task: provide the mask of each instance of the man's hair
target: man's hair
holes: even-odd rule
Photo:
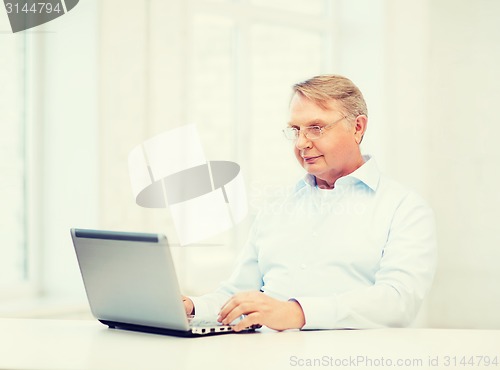
[[[334,99],[338,101],[346,111],[342,112],[350,119],[354,119],[360,115],[367,115],[367,108],[366,103],[360,90],[352,81],[345,77],[338,75],[319,75],[298,83],[293,86],[293,92],[298,93],[314,102],[325,110],[327,101]]]

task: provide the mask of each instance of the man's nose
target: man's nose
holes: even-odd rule
[[[300,131],[299,129],[298,134],[295,144],[296,148],[300,150],[307,148],[311,146],[311,140],[308,139],[305,134],[301,129]]]

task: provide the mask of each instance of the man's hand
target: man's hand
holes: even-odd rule
[[[186,313],[186,315],[193,315],[194,313],[194,304],[191,299],[185,296],[182,296],[182,298]]]
[[[237,324],[233,329],[235,331],[240,331],[253,325],[264,325],[275,330],[283,330],[297,328],[302,328],[305,324],[305,318],[301,307],[299,303],[295,301],[281,301],[270,297],[260,292],[244,292],[236,294],[225,303],[219,314],[218,321],[224,324],[228,324],[242,315],[247,316]]]

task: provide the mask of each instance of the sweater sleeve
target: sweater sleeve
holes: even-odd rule
[[[226,301],[233,295],[238,292],[243,291],[260,290],[263,285],[262,276],[258,263],[258,257],[256,243],[258,228],[258,216],[252,226],[248,240],[239,254],[236,265],[229,279],[221,283],[216,291],[197,297],[190,297],[194,304],[196,318],[200,318],[208,320],[212,320],[216,319],[220,310]]]

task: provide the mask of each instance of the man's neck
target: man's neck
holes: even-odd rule
[[[340,178],[348,175],[353,172],[359,168],[365,163],[364,159],[360,154],[360,157],[351,165],[346,169],[337,175],[331,178],[323,179],[316,177],[316,186],[321,189],[330,189],[328,190],[334,189],[336,181]]]

